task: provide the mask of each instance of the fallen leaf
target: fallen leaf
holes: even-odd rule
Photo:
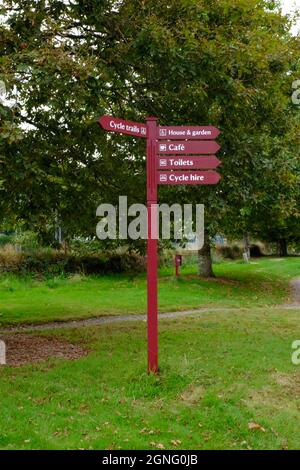
[[[161,450],[164,450],[165,448],[165,446],[164,445],[160,443],[156,443],[152,441],[151,443],[150,441],[150,445],[153,447],[155,447]]]
[[[170,441],[172,445],[176,447],[181,444],[181,441],[179,440],[172,440]]]
[[[162,450],[166,448],[165,447],[163,444],[159,443],[157,444],[157,448]]]
[[[264,428],[260,425],[257,423],[253,422],[249,422],[248,425],[248,429],[251,430],[258,430],[262,432],[266,432],[265,428]]]
[[[141,429],[140,432],[142,434],[146,434],[153,435],[155,432],[152,430],[145,428]]]

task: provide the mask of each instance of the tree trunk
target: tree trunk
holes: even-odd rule
[[[214,272],[213,274],[212,264],[211,249],[209,237],[208,233],[205,230],[204,237],[204,243],[203,247],[199,250],[198,251],[198,260],[199,272],[199,276],[208,278],[211,277],[215,277]]]
[[[250,246],[248,233],[245,233],[244,236],[244,251],[247,255],[249,261],[250,259]]]
[[[289,256],[288,255],[288,250],[287,243],[286,239],[279,239],[277,243],[277,250],[278,256],[283,257]]]

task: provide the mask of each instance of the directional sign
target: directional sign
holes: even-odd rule
[[[173,127],[157,126],[157,117],[148,117],[145,123],[132,122],[110,116],[102,116],[98,122],[101,127],[108,131],[146,138],[147,148],[147,220],[148,224],[147,235],[147,327],[148,361],[147,371],[157,374],[159,370],[158,365],[158,232],[158,185],[214,185],[218,183],[221,177],[217,172],[210,170],[217,167],[220,163],[215,154],[221,147],[213,140],[221,133],[217,128],[209,126],[177,126]]]
[[[194,140],[192,139],[201,140],[214,140],[220,134],[220,130],[214,127],[208,126],[202,126],[204,127],[196,126],[183,126],[163,127],[161,126],[157,128],[157,139],[183,139]]]
[[[200,185],[198,184],[207,185],[213,185],[218,183],[221,177],[217,172],[213,171],[188,171],[184,172],[176,171],[173,172],[168,171],[164,172],[158,172],[158,184],[165,185]]]
[[[216,168],[221,164],[220,160],[215,157],[217,156],[211,156],[205,157],[199,156],[169,157],[158,157],[158,163],[157,168],[162,170],[169,169],[177,170],[186,169],[194,170],[195,169],[212,169]]]
[[[145,123],[139,123],[128,121],[110,116],[102,116],[98,122],[101,127],[107,131],[114,132],[131,135],[136,137],[140,137],[147,138],[147,128]]]
[[[219,144],[214,141],[176,141],[170,142],[157,142],[157,154],[175,154],[173,155],[181,154],[199,154],[205,155],[217,153],[220,148]]]

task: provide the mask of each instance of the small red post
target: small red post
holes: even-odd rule
[[[175,269],[176,277],[179,277],[180,271],[179,273],[179,268],[182,264],[182,255],[177,255],[179,254],[175,255]]]
[[[157,118],[153,117],[146,118],[147,130],[147,205],[148,227],[147,252],[147,325],[148,347],[148,373],[158,373],[158,298],[157,287],[158,281],[157,276],[158,262],[157,247],[158,243],[157,210],[157,164],[156,160]]]
[[[179,277],[179,266],[177,257],[175,257],[175,273],[176,277]]]

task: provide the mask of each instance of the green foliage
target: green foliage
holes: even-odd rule
[[[227,259],[233,259],[231,260],[237,259],[241,259],[242,257],[243,250],[240,245],[235,244],[231,244],[233,245],[223,246],[219,246],[215,248],[217,255],[221,256]]]
[[[24,221],[29,228],[35,227],[43,237],[59,221],[66,240],[75,235],[94,236],[96,222],[95,211],[100,202],[116,203],[120,194],[128,195],[128,203],[145,201],[145,181],[144,142],[118,135],[107,135],[98,129],[96,121],[99,114],[110,113],[130,119],[141,120],[149,114],[158,116],[162,124],[213,124],[221,129],[222,180],[218,187],[160,188],[160,202],[203,202],[206,207],[206,226],[213,235],[220,226],[229,234],[239,234],[246,231],[273,239],[272,231],[293,232],[295,238],[299,233],[299,112],[291,103],[291,84],[299,75],[299,37],[292,37],[289,31],[292,22],[278,10],[278,2],[263,0],[167,0],[63,2],[6,1],[2,3],[6,19],[0,30],[3,51],[0,67],[0,75],[7,85],[9,98],[15,100],[15,107],[3,109],[0,168],[1,183],[0,216]]]
[[[12,272],[24,274],[29,273],[33,273],[47,275],[53,275],[73,273],[90,274],[127,273],[135,274],[145,271],[145,259],[136,253],[132,252],[99,254],[97,255],[69,255],[58,251],[47,249],[41,249],[34,251],[16,251],[12,245],[0,250],[0,271],[8,273]]]
[[[2,247],[8,244],[14,243],[13,242],[13,237],[12,235],[0,234],[0,247]]]
[[[39,246],[39,242],[37,234],[31,231],[17,231],[13,238],[13,242],[17,245],[19,245],[22,250],[26,252],[36,251],[37,250]]]

